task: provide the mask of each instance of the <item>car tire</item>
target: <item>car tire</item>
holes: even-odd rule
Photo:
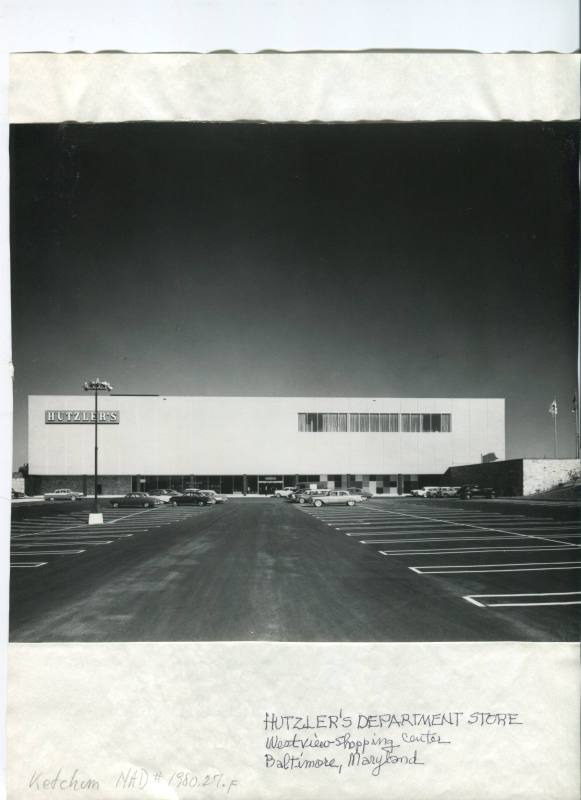
[[[353,500],[350,500],[346,502],[348,506],[353,506],[355,505],[355,501]]]
[[[173,500],[175,501],[171,501],[170,503],[173,507],[177,507],[178,505],[177,501]]]
[[[200,501],[202,500],[198,501],[197,505],[199,506],[203,506],[205,505],[204,501]]]
[[[112,507],[117,508],[119,507],[119,503],[117,502],[112,502]]]
[[[305,504],[305,499],[301,498],[299,500],[299,504]]]
[[[71,498],[72,503],[73,501],[74,503],[77,499],[77,497],[73,496]]]
[[[313,505],[317,507],[321,507],[323,504],[324,503],[320,500],[315,500],[313,504]]]
[[[55,500],[55,498],[54,497],[50,497],[49,499],[48,497],[49,502],[54,502]]]
[[[143,507],[146,508],[150,507],[149,506],[149,503],[145,502],[147,503],[143,503]]]

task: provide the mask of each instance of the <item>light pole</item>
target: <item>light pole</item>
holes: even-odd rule
[[[94,392],[95,403],[94,418],[94,503],[93,512],[89,514],[89,524],[103,524],[103,514],[99,512],[98,499],[98,392],[110,392],[113,388],[109,382],[97,378],[96,380],[86,381],[83,386],[84,391],[89,392]]]

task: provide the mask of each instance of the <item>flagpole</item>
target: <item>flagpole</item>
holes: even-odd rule
[[[557,459],[558,457],[558,450],[557,427],[557,421],[558,409],[556,396],[549,409],[549,413],[553,416],[554,424],[554,458]]]
[[[575,458],[580,458],[579,439],[579,401],[575,398]]]

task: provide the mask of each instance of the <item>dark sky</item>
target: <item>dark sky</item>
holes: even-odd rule
[[[188,395],[485,396],[507,398],[507,457],[553,455],[553,430],[548,408],[555,394],[559,402],[559,456],[574,456],[574,415],[569,412],[576,382],[578,215],[578,126],[566,123],[275,124],[203,124],[139,123],[104,125],[19,125],[11,127],[11,220],[13,340],[15,371],[15,466],[26,461],[26,395],[80,392],[83,381],[96,376],[110,380],[118,392]]]

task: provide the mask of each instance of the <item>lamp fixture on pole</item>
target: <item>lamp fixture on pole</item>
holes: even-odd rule
[[[112,386],[109,382],[96,378],[98,379],[86,381],[83,386],[84,391],[89,392],[94,392],[95,403],[94,416],[94,501],[93,512],[89,514],[89,524],[103,524],[103,515],[99,512],[98,497],[98,392],[109,392],[113,390]]]

